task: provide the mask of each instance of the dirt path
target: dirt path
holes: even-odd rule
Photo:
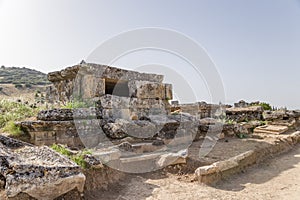
[[[285,199],[287,200],[300,199],[300,145],[290,152],[269,160],[257,166],[255,166],[249,169],[244,173],[234,176],[227,180],[221,182],[214,187],[207,186],[196,183],[190,183],[179,181],[177,176],[169,176],[159,173],[149,175],[137,176],[138,175],[132,176],[121,182],[120,185],[114,187],[107,191],[103,192],[103,191],[88,197],[88,199],[102,199],[135,200],[145,199],[149,200],[160,199],[170,199],[175,200],[180,199],[184,200],[189,199],[219,199],[223,200],[240,199],[245,199],[249,200],[258,199],[262,199],[266,200],[271,199]]]

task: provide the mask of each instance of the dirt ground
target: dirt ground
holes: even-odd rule
[[[222,200],[241,199],[251,200],[262,199],[266,200],[271,199],[280,200],[284,199],[289,200],[295,200],[300,198],[300,145],[298,145],[291,151],[257,165],[250,168],[245,172],[234,176],[226,180],[219,182],[216,186],[212,187],[200,184],[196,182],[191,182],[179,181],[176,175],[165,174],[164,172],[158,172],[150,174],[138,175],[131,175],[117,185],[113,186],[109,190],[96,192],[85,197],[88,199],[101,199],[134,200],[139,200],[143,199],[147,200],[162,199],[170,199],[175,200],[180,199],[184,200],[189,199],[218,199]]]
[[[19,99],[23,102],[27,101],[33,103],[35,98],[35,94],[37,90],[41,91],[41,92],[45,93],[46,87],[44,86],[32,86],[32,88],[26,88],[18,89],[12,84],[0,84],[0,86],[2,89],[0,92],[0,100],[4,99],[15,100]]]

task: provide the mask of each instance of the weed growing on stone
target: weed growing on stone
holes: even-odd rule
[[[64,146],[62,145],[57,144],[53,144],[51,147],[52,149],[61,154],[66,156],[78,165],[85,169],[89,166],[88,165],[84,158],[85,158],[85,155],[89,155],[93,153],[89,150],[86,150],[86,149],[82,151],[75,154],[76,153],[73,153]]]

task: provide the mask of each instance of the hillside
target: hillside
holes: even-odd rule
[[[9,67],[1,66],[0,71],[0,84],[13,84],[17,86],[15,87],[20,87],[20,84],[25,84],[22,86],[30,87],[33,85],[46,85],[51,83],[47,80],[47,75],[43,73],[36,70],[31,69],[23,67],[22,68],[18,67]]]
[[[15,101],[20,100],[26,102],[34,103],[41,100],[41,99],[45,94],[46,86],[51,83],[47,79],[47,75],[39,71],[23,67],[22,68],[16,67],[6,67],[2,66],[0,69],[0,100],[6,99],[7,100],[11,100]]]

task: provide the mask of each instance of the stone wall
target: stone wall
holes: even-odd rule
[[[168,100],[172,99],[172,85],[162,83],[163,79],[162,75],[135,72],[135,71],[126,70],[108,66],[95,64],[82,64],[80,65],[76,65],[57,72],[52,72],[48,74],[48,80],[54,84],[47,89],[47,99],[51,102],[67,102],[76,97],[80,97],[86,99],[97,97],[110,93],[119,96],[125,96],[143,99],[155,99]],[[113,87],[113,90],[109,90],[109,87]],[[128,92],[124,92],[127,88]]]
[[[205,118],[212,117],[216,117],[216,116],[221,114],[221,112],[225,112],[225,109],[229,106],[225,105],[209,104],[205,102],[197,102],[195,103],[174,105],[172,109],[173,111],[177,109],[184,113],[188,113],[195,116],[199,117],[200,119]]]
[[[263,120],[263,108],[260,106],[251,106],[247,107],[235,107],[226,109],[226,117],[228,120],[232,120],[238,122],[250,121],[257,120]]]
[[[160,109],[156,112],[152,111],[151,114],[136,116],[135,120],[127,117],[128,112],[123,111],[123,116],[121,116],[120,109],[117,109],[115,114],[113,109],[109,109],[111,105],[109,104],[101,104],[113,113],[103,114],[103,110],[96,110],[95,108],[69,109],[58,109],[42,111],[38,114],[38,121],[27,121],[15,123],[16,125],[21,127],[22,130],[30,135],[30,142],[36,145],[51,145],[55,143],[65,144],[70,147],[83,148],[83,147],[92,148],[96,147],[110,140],[114,143],[118,143],[119,140],[128,137],[138,141],[142,139],[155,141],[157,138],[164,139],[171,139],[175,137],[179,126],[188,126],[184,124],[194,123],[196,130],[197,128],[197,121],[192,117],[181,115],[168,115],[165,113],[161,113]]]

